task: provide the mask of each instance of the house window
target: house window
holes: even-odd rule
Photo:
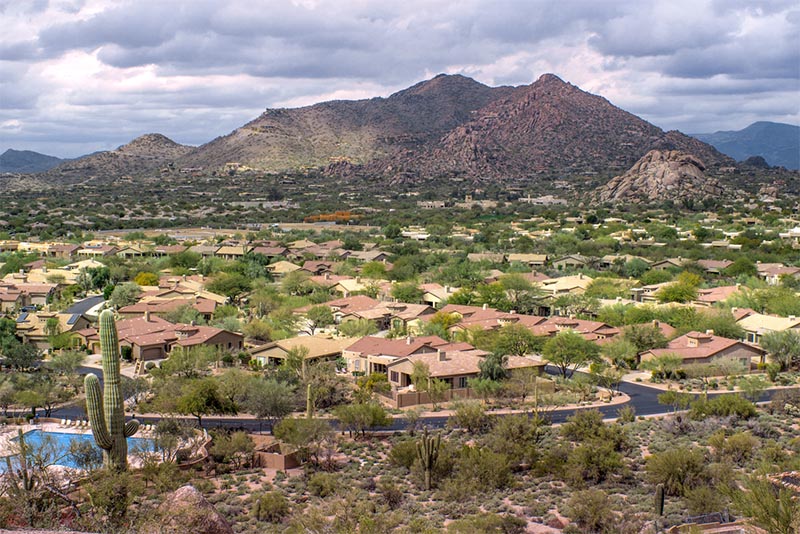
[[[398,372],[394,371],[391,371],[390,374],[390,381],[395,383],[399,382],[399,376]]]
[[[468,378],[466,377],[459,377],[458,382],[459,386],[457,387],[462,388],[467,388],[468,386]]]
[[[355,371],[360,371],[360,359],[359,361],[358,359],[353,362],[353,367]]]

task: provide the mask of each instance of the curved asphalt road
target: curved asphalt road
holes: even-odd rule
[[[598,407],[572,408],[557,409],[547,412],[547,416],[552,423],[564,423],[568,417],[581,410],[597,409],[603,414],[604,418],[615,418],[620,408],[627,406],[633,406],[636,416],[645,415],[652,415],[669,414],[673,408],[658,403],[657,397],[663,390],[634,383],[624,382],[620,384],[619,391],[628,395],[630,400],[625,403]],[[269,426],[266,422],[252,419],[244,419],[212,416],[203,418],[202,427],[209,429],[222,427],[232,429],[241,429],[253,432],[263,432],[269,430]],[[74,404],[53,410],[52,417],[57,418],[80,419],[86,419],[85,407],[81,404]],[[443,415],[424,417],[419,422],[431,428],[445,428],[449,417]],[[375,429],[381,431],[402,431],[407,427],[404,419],[393,419],[391,426]],[[161,418],[155,417],[136,417],[144,424],[154,424]],[[91,368],[82,368],[81,372],[91,372],[98,375],[102,378],[100,370]],[[772,391],[767,391],[761,396],[760,401],[769,401],[772,395]],[[708,393],[710,397],[724,394],[729,392]],[[191,416],[186,419],[195,420]]]

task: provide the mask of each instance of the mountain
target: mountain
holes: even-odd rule
[[[471,119],[455,128],[433,145],[419,153],[391,162],[392,171],[419,177],[438,174],[455,175],[473,179],[490,178],[532,178],[539,174],[561,174],[595,172],[627,168],[651,149],[682,150],[696,155],[709,165],[731,164],[730,160],[711,147],[676,131],[666,132],[636,116],[614,106],[604,98],[585,92],[551,74],[545,74],[532,84],[515,88],[475,113]]]
[[[57,181],[63,183],[73,183],[77,181],[84,181],[98,177],[109,178],[149,173],[156,171],[161,167],[169,164],[192,150],[192,147],[179,144],[160,134],[145,134],[114,150],[98,152],[73,160],[69,160],[48,171],[43,175],[50,181]]]
[[[719,131],[709,134],[691,134],[696,138],[711,145],[740,162],[752,156],[762,156],[771,166],[780,166],[796,170],[800,169],[800,127],[788,124],[761,121],[752,124],[741,130],[735,131]]]
[[[299,108],[268,109],[257,118],[228,134],[195,148],[180,145],[159,134],[147,134],[115,150],[102,152],[64,163],[45,173],[49,183],[76,183],[98,178],[157,176],[165,168],[201,168],[209,172],[232,168],[277,173],[317,169],[333,179],[363,178],[389,183],[428,183],[439,178],[478,181],[515,180],[533,182],[547,177],[621,173],[650,150],[679,150],[696,156],[709,168],[734,165],[734,161],[703,142],[676,131],[666,132],[634,115],[618,108],[602,97],[588,93],[547,73],[532,84],[515,87],[490,87],[462,75],[439,75],[388,96],[354,101],[332,101]]]
[[[552,175],[626,169],[650,150],[682,150],[698,156],[707,166],[733,165],[733,161],[708,145],[678,132],[667,132],[614,106],[604,98],[586,92],[548,73],[529,86],[492,88],[461,75],[440,75],[385,98],[351,101],[332,101],[301,108],[268,110],[247,125],[197,148],[178,161],[181,166],[219,168],[228,163],[271,172],[324,167],[328,175],[387,178],[391,183],[424,181],[437,177],[459,177],[472,180],[532,179],[544,173]]]
[[[26,150],[19,151],[13,149],[9,149],[0,156],[0,173],[34,173],[46,171],[65,161],[60,158]]]
[[[218,168],[234,162],[256,169],[275,172],[324,167],[340,161],[360,165],[385,158],[401,151],[414,151],[434,142],[449,131],[470,119],[472,113],[512,90],[508,88],[491,88],[469,78],[458,75],[440,75],[384,98],[352,101],[332,101],[294,109],[268,109],[261,116],[228,134],[198,148],[180,160],[180,166]]]
[[[711,197],[718,197],[723,194],[723,189],[717,180],[704,175],[705,166],[699,159],[692,155],[677,151],[664,151],[654,150],[649,152],[622,175],[616,177],[596,190],[596,197],[599,202],[627,202],[631,203],[650,202],[667,199],[679,201],[696,201]]]

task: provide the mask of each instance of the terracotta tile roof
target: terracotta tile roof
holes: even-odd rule
[[[755,354],[760,354],[764,352],[760,349],[746,344],[737,340],[730,339],[715,335],[692,331],[669,342],[667,348],[653,349],[644,352],[651,354],[655,357],[667,354],[674,354],[679,356],[684,359],[702,359],[712,357],[728,349],[738,345],[751,351]]]
[[[432,349],[448,344],[448,342],[436,336],[428,336],[417,338],[389,339],[370,336],[367,336],[346,347],[346,351],[360,353],[364,355],[385,355],[397,357],[406,357],[425,347]]]
[[[718,302],[724,301],[734,294],[740,292],[740,286],[734,285],[732,286],[723,286],[712,288],[699,289],[696,301],[711,304]]]

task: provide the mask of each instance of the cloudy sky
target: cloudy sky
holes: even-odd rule
[[[530,83],[548,71],[662,127],[690,133],[742,128],[759,119],[800,124],[800,2],[796,0],[516,0],[182,0],[0,0],[0,153],[7,148],[28,149],[65,157],[114,148],[143,133],[160,132],[181,143],[202,144],[239,126],[269,107],[294,107],[326,100],[384,96],[441,72],[464,74],[490,85]]]

